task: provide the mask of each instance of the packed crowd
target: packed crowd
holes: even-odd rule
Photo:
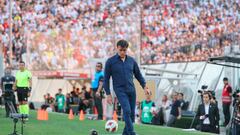
[[[18,28],[19,30],[18,34],[14,31],[13,37],[20,36],[21,40],[15,39],[13,40],[21,43],[20,45],[13,43],[14,47],[20,46],[23,51],[18,55],[14,52],[14,56],[19,59],[27,59],[30,64],[30,69],[36,70],[43,69],[72,69],[82,67],[87,64],[89,58],[102,58],[113,54],[114,47],[112,45],[119,39],[125,38],[134,44],[140,36],[139,37],[140,27],[138,26],[140,23],[139,18],[136,14],[138,9],[129,7],[133,2],[133,0],[127,0],[114,1],[106,0],[102,1],[96,0],[88,0],[84,1],[72,0],[57,1],[49,0],[42,0],[38,1],[30,0],[25,1],[16,1],[13,5],[14,28]],[[9,51],[7,32],[9,29],[7,19],[9,15],[7,12],[8,6],[8,2],[2,2],[1,4],[2,14],[1,21],[4,27],[5,26],[0,37],[3,37],[4,47],[4,55],[7,59]],[[26,52],[26,45],[27,43],[30,55],[19,55]],[[131,48],[129,53],[132,54],[131,50],[136,50]]]
[[[190,0],[186,1],[176,0],[175,3],[168,3],[156,1],[147,3],[144,5],[142,31],[143,39],[141,47],[141,62],[144,64],[150,64],[174,62],[201,61],[205,60],[209,57],[223,55],[223,47],[234,44],[239,38],[239,31],[240,25],[239,21],[240,13],[240,3],[235,0]]]
[[[41,0],[37,1],[31,0],[26,0],[22,1],[13,1],[13,20],[13,59],[17,62],[23,59],[28,61],[30,69],[35,70],[75,69],[87,66],[90,58],[104,58],[113,54],[115,49],[114,44],[120,39],[127,39],[130,43],[129,55],[136,56],[139,54],[139,45],[141,45],[141,64],[150,64],[187,61],[200,61],[205,60],[210,56],[218,56],[223,54],[223,47],[235,43],[239,38],[239,34],[238,30],[240,26],[239,19],[239,2],[232,0],[205,0],[201,1],[195,0],[140,0],[136,1],[132,0],[120,0],[116,1],[110,0],[87,0],[83,1],[75,0]],[[10,63],[9,55],[9,25],[8,21],[9,15],[9,3],[5,0],[0,2],[0,41],[6,65]]]

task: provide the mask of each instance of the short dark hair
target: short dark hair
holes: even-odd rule
[[[127,41],[125,40],[119,40],[117,43],[117,48],[119,46],[123,48],[128,48],[129,45]]]
[[[179,95],[184,96],[184,94],[182,93],[178,93]]]
[[[203,93],[203,95],[208,95],[209,99],[213,98],[212,97],[210,93],[206,91],[206,92]]]
[[[229,78],[225,77],[224,76],[223,81],[228,81],[228,79]]]
[[[24,61],[20,61],[19,63],[23,63],[25,66],[25,62]]]
[[[97,62],[97,65],[101,65],[101,69],[103,66],[103,64],[101,62]]]

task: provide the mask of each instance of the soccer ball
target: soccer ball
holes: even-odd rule
[[[93,129],[90,131],[90,135],[98,135],[98,132],[95,130]]]
[[[105,125],[105,130],[109,132],[116,132],[118,128],[118,123],[114,120],[108,120]]]

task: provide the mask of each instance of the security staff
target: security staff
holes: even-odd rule
[[[19,65],[19,69],[16,74],[16,79],[14,87],[17,91],[17,95],[19,103],[19,112],[22,114],[29,114],[28,98],[30,95],[32,83],[31,77],[32,78],[31,72],[25,68],[25,63],[22,61],[20,61]]]
[[[4,102],[5,102],[6,117],[9,117],[10,112],[13,111],[12,109],[11,111],[11,107],[13,110],[14,108],[14,112],[11,113],[17,112],[16,102],[14,93],[13,89],[13,85],[15,82],[15,78],[11,73],[11,68],[9,67],[8,66],[5,70],[4,76],[1,79],[1,88],[3,91]]]
[[[225,121],[224,122],[224,126],[227,126],[230,120],[230,107],[232,100],[231,95],[232,97],[231,92],[232,94],[232,88],[228,82],[228,78],[225,77],[223,80],[224,86],[222,93],[222,104],[224,116]]]
[[[109,82],[110,84],[110,77],[112,77],[113,83],[113,88],[116,95],[122,107],[123,111],[123,116],[125,123],[125,127],[123,133],[123,135],[137,135],[134,131],[133,124],[135,116],[136,94],[135,87],[133,81],[133,75],[137,79],[142,87],[145,91],[145,94],[150,94],[150,90],[146,88],[146,83],[135,60],[131,57],[127,55],[128,42],[124,40],[121,40],[117,42],[117,47],[118,53],[107,60],[105,67],[104,76],[104,89],[107,95],[107,100],[108,104],[112,104],[113,103],[112,96],[111,97]]]

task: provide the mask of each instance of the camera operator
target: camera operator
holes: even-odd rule
[[[235,133],[240,133],[240,100],[239,98],[237,112],[236,117],[234,122],[235,126]]]
[[[234,99],[233,106],[234,106],[232,118],[230,129],[230,134],[238,135],[236,134],[240,133],[240,90],[236,90],[233,94]]]
[[[232,100],[231,96],[232,92],[232,89],[228,82],[228,78],[225,77],[223,80],[224,86],[222,93],[222,103],[224,116],[225,122],[224,121],[224,126],[227,126],[230,120],[230,107]]]
[[[10,108],[9,103],[13,103],[12,104],[16,111],[17,111],[16,102],[14,93],[13,89],[13,85],[15,81],[15,77],[11,75],[11,71],[10,67],[7,67],[5,70],[4,76],[1,79],[1,88],[3,91],[3,95],[5,103],[6,117],[9,117],[10,112]]]
[[[219,126],[219,112],[218,108],[216,104],[211,103],[211,94],[209,92],[205,92],[201,95],[203,95],[203,103],[199,105],[196,117],[200,120],[200,130],[204,132],[217,133],[221,132],[219,130],[218,124]]]

